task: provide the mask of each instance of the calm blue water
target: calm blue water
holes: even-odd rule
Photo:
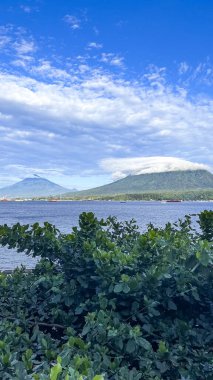
[[[12,225],[18,222],[22,224],[31,224],[35,222],[43,223],[45,221],[55,224],[62,232],[69,233],[72,227],[78,225],[79,214],[84,211],[88,212],[91,211],[95,213],[98,218],[105,218],[110,215],[115,216],[122,221],[134,218],[142,231],[145,230],[147,224],[151,222],[157,226],[162,226],[169,221],[174,222],[188,214],[194,214],[206,209],[213,210],[213,202],[190,202],[172,203],[150,202],[130,202],[122,203],[118,202],[96,201],[66,202],[44,202],[0,202],[0,225],[5,224]],[[32,267],[36,261],[22,254],[11,251],[4,248],[0,248],[0,269],[11,269],[23,264],[28,267]]]

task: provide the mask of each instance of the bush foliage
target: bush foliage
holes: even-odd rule
[[[120,223],[113,216],[105,220],[97,220],[93,213],[82,213],[79,218],[79,227],[74,227],[70,234],[63,234],[50,223],[29,225],[0,226],[0,244],[39,258],[39,262],[31,272],[26,272],[25,268],[17,269],[11,274],[0,273],[0,378],[4,380],[10,379],[31,380],[85,380],[209,380],[213,379],[213,221],[213,211],[204,211],[198,217],[199,231],[193,228],[190,215],[173,225],[169,223],[163,228],[156,228],[150,224],[145,233],[140,233],[134,221]]]

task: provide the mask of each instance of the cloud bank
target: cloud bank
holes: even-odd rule
[[[116,178],[146,170],[169,170],[177,165],[191,169],[192,162],[209,165],[211,171],[213,166],[213,136],[212,132],[213,118],[213,97],[197,92],[196,97],[187,82],[187,87],[178,79],[175,84],[168,80],[166,67],[159,68],[152,65],[136,79],[127,78],[122,57],[114,53],[99,51],[100,46],[90,40],[85,46],[86,56],[77,56],[75,60],[62,61],[39,56],[39,44],[24,30],[15,30],[10,26],[0,29],[0,51],[8,57],[0,65],[0,157],[1,169],[0,186],[5,184],[4,179],[11,181],[18,176],[22,178],[31,171],[53,179],[53,168],[56,181],[65,186],[78,187],[78,181],[85,187],[93,187],[110,181],[110,172]],[[183,62],[179,68],[180,78],[189,72],[194,74],[188,64]],[[71,28],[77,29],[80,21],[69,14],[66,20]],[[198,72],[209,69],[204,65]],[[89,45],[96,55],[87,50]]]
[[[185,90],[172,87],[156,76],[142,82],[131,82],[111,76],[101,71],[90,69],[81,75],[76,72],[75,77],[71,72],[57,69],[45,62],[36,66],[32,67],[27,75],[14,75],[1,70],[0,75],[0,131],[2,159],[2,167],[8,163],[13,164],[36,166],[42,170],[55,166],[64,168],[64,174],[69,176],[91,172],[97,175],[102,175],[106,167],[102,165],[102,171],[98,164],[103,158],[110,158],[150,156],[164,156],[179,157],[185,160],[212,165],[213,161],[212,147],[213,101],[206,97],[189,99]],[[39,76],[36,80],[33,76],[35,74]],[[137,163],[133,158],[130,162]]]
[[[102,169],[112,174],[112,179],[117,180],[123,178],[129,175],[135,175],[151,173],[167,172],[171,171],[186,170],[193,170],[204,169],[209,170],[209,167],[206,165],[192,162],[174,157],[165,157],[158,156],[154,157],[143,157],[121,158],[112,158],[106,159],[101,161],[100,165]]]

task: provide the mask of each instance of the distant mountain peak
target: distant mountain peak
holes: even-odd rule
[[[76,191],[76,189],[70,190],[59,185],[51,181],[36,174],[32,177],[28,177],[10,186],[5,187],[0,189],[0,197],[5,196],[9,198],[26,198],[54,196],[63,194],[69,191]]]

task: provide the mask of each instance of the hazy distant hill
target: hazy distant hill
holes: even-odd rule
[[[72,190],[69,190],[46,179],[41,177],[35,176],[37,177],[31,178],[27,178],[10,186],[6,187],[0,189],[0,197],[17,198],[30,197],[30,198],[34,197],[51,196],[59,195],[68,191],[72,192]]]
[[[106,185],[99,187],[74,193],[79,196],[99,195],[128,194],[135,194],[144,192],[159,191],[183,191],[188,190],[209,189],[213,189],[213,174],[205,170],[188,170],[184,171],[174,171],[168,172],[154,173],[135,175],[131,175],[126,177],[122,179]],[[69,193],[65,195],[69,196]]]

